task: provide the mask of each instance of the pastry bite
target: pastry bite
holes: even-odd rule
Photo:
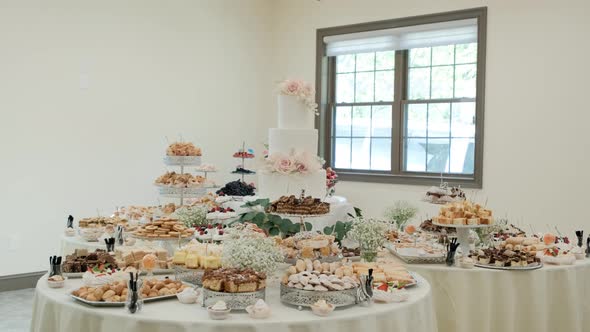
[[[167,147],[166,154],[168,156],[201,156],[202,152],[200,148],[196,147],[193,143],[189,142],[174,142]]]

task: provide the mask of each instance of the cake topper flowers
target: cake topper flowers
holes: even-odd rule
[[[319,115],[318,106],[314,99],[315,97],[315,91],[311,84],[305,82],[300,80],[294,80],[289,79],[279,82],[278,87],[278,93],[283,95],[296,96],[299,100],[305,104],[307,110],[312,111],[315,115]]]
[[[266,160],[266,169],[269,171],[288,175],[291,174],[307,174],[322,169],[322,162],[317,156],[313,156],[306,152],[297,153],[292,151],[290,154],[276,153],[271,154]]]

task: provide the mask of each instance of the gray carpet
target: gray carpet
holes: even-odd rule
[[[5,332],[20,332],[29,331],[32,312],[32,307],[34,288],[14,291],[0,292],[0,331]]]

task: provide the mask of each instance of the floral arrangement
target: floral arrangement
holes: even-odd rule
[[[175,211],[174,214],[185,226],[190,227],[194,227],[208,224],[206,217],[207,211],[205,208],[197,206],[183,206]]]
[[[300,80],[292,80],[288,79],[283,81],[278,84],[278,93],[285,95],[296,96],[300,101],[304,103],[307,109],[317,115],[319,115],[318,106],[314,99],[315,97],[315,91],[311,84],[304,82]]]
[[[347,235],[347,238],[358,242],[361,248],[361,255],[363,255],[362,251],[365,251],[370,254],[376,256],[376,253],[381,247],[385,241],[385,235],[389,228],[389,226],[386,222],[375,219],[366,219],[362,217],[357,217],[352,220],[352,225]]]
[[[335,186],[338,182],[338,176],[336,172],[330,167],[326,167],[326,180],[327,194],[328,196],[332,196],[335,192]]]
[[[224,243],[222,258],[222,264],[224,267],[243,268],[250,268],[256,271],[265,273],[271,277],[279,266],[284,261],[284,257],[280,249],[276,244],[275,239],[264,237],[239,237],[241,238],[228,239]]]
[[[402,230],[406,223],[415,216],[418,211],[418,209],[405,201],[397,201],[394,206],[389,208],[386,212],[385,216],[390,222],[395,224],[398,230]]]
[[[266,159],[266,169],[269,171],[284,174],[302,174],[304,175],[322,169],[322,162],[320,158],[316,156],[313,156],[307,152],[295,153],[297,152],[291,152],[290,154],[278,153],[274,153]]]

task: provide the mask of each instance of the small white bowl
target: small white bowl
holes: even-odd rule
[[[260,310],[256,310],[254,305],[246,306],[246,310],[249,316],[250,317],[256,319],[265,319],[269,317],[270,317],[271,313],[270,307],[266,307],[265,309]]]
[[[60,281],[55,281],[47,280],[48,287],[51,288],[63,288],[65,283],[65,279]]]
[[[231,310],[231,308],[227,308],[226,310],[213,310],[211,305],[208,308],[207,306],[207,310],[210,318],[214,320],[224,320],[228,317]]]
[[[176,295],[179,301],[180,302],[184,304],[192,304],[196,302],[200,294],[198,290],[190,288],[186,288],[181,292],[177,293]]]
[[[332,313],[334,311],[335,307],[333,304],[328,303],[328,307],[321,307],[317,306],[314,304],[311,305],[312,312],[316,315],[318,316],[325,317]]]

